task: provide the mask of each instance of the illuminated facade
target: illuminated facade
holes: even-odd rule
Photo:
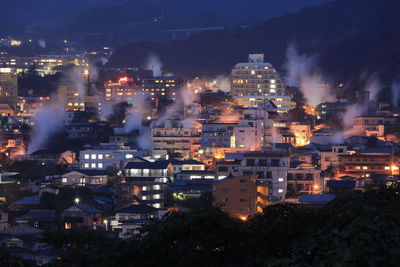
[[[129,102],[132,98],[135,95],[140,92],[141,94],[141,88],[129,82],[127,77],[122,77],[117,81],[119,82],[114,82],[110,81],[105,84],[105,88],[104,99],[107,101],[113,100],[119,102],[125,101]]]
[[[57,67],[65,66],[69,65],[82,66],[88,67],[88,63],[85,59],[79,56],[71,55],[44,55],[32,57],[16,57],[5,55],[0,57],[0,66],[14,68],[18,73],[22,72],[27,71],[30,67],[35,66],[36,70],[42,75],[49,74],[53,74],[59,71]]]
[[[187,159],[197,157],[199,152],[200,144],[200,134],[198,128],[153,128],[152,131],[152,137],[153,157],[159,158],[174,153],[179,153],[183,158]]]
[[[64,103],[66,112],[67,111],[85,111],[85,99],[87,90],[86,86],[82,86],[86,88],[79,88],[81,87],[77,82],[71,79],[63,78],[65,79],[61,79],[58,88],[58,93],[59,99],[63,99],[65,101]]]
[[[180,88],[183,86],[184,82],[182,79],[175,77],[152,77],[154,78],[144,79],[143,83],[143,87],[142,91],[144,96],[150,100],[154,108],[158,108],[160,102],[171,101],[175,101]]]
[[[9,68],[0,68],[0,104],[8,104],[12,109],[16,110],[17,106],[18,98],[18,79],[17,74],[16,74]]]
[[[237,100],[239,104],[247,106],[254,105],[265,100],[271,100],[277,107],[279,112],[287,112],[295,107],[295,103],[291,101],[291,97],[286,94],[283,83],[279,75],[270,63],[264,63],[264,54],[254,54],[249,56],[249,62],[236,64],[231,73],[232,91],[232,96]]]
[[[262,212],[269,202],[268,190],[268,186],[264,183],[257,180],[257,176],[229,176],[214,183],[213,188],[213,205],[219,208],[231,216],[244,220],[258,212]]]
[[[294,122],[290,125],[290,130],[295,136],[295,146],[302,146],[306,145],[310,143],[311,134],[311,130],[309,125],[304,123],[300,123]]]

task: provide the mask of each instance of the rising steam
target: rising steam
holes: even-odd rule
[[[331,89],[329,88],[319,86],[325,80],[322,74],[317,71],[315,62],[316,56],[308,56],[303,54],[299,54],[295,47],[292,45],[290,45],[287,50],[286,57],[287,55],[287,61],[284,66],[288,75],[285,78],[285,82],[287,85],[299,87],[303,94],[307,102],[307,104],[314,107],[323,102],[330,100],[332,100]]]
[[[162,64],[158,56],[154,55],[155,54],[150,54],[148,57],[145,68],[148,70],[152,70],[153,72],[153,76],[158,77],[156,76],[161,76],[163,72],[162,71]]]
[[[52,102],[45,105],[40,109],[35,112],[33,119],[34,124],[30,142],[28,146],[28,155],[40,149],[46,148],[46,144],[50,136],[58,132],[64,125],[65,112],[64,105],[60,99],[56,101]]]
[[[397,81],[393,83],[391,87],[392,99],[392,103],[393,107],[398,107],[398,105],[400,94],[400,83]]]
[[[230,78],[222,75],[218,75],[215,80],[217,88],[222,91],[227,93],[231,92],[231,82]]]

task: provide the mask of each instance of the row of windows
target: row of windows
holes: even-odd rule
[[[98,164],[94,163],[89,163],[91,164],[87,163],[84,163],[83,166],[85,168],[90,168],[94,169],[96,168],[100,168],[100,169],[104,167],[103,163],[96,163]]]

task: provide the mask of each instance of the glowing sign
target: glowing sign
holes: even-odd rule
[[[125,77],[120,77],[119,82],[120,83],[128,83],[128,77],[124,76]]]

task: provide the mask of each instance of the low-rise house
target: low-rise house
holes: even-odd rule
[[[38,150],[34,152],[28,156],[28,159],[37,161],[43,164],[50,163],[61,164],[65,165],[66,164],[71,164],[77,162],[76,159],[76,153],[70,150],[55,150],[41,149],[43,150]]]
[[[133,205],[116,211],[115,216],[110,222],[110,226],[112,231],[119,231],[119,238],[127,238],[137,234],[139,229],[144,225],[148,223],[152,220],[158,219],[158,209],[147,205],[140,204],[138,205]]]
[[[0,230],[0,243],[3,249],[11,254],[20,258],[24,260],[34,261],[36,264],[41,265],[46,264],[55,259],[58,253],[50,246],[42,241],[43,235],[43,230],[28,226],[23,224],[21,225],[13,226],[5,230]]]
[[[1,205],[0,206],[0,231],[8,229],[10,227],[8,213],[9,215],[9,210],[5,207]]]
[[[149,180],[135,180],[128,178],[120,183],[116,185],[116,205],[117,209],[124,208],[133,205],[143,204],[152,206],[155,208],[161,208],[164,206],[165,198],[165,189],[166,183],[161,181]]]
[[[216,180],[216,173],[215,171],[199,170],[189,170],[187,171],[182,171],[177,174],[176,175],[176,179],[179,180],[184,180],[203,179],[207,179]]]
[[[81,228],[87,228],[95,230],[99,227],[103,227],[102,216],[102,211],[94,207],[88,205],[82,204],[78,204],[70,207],[62,212],[61,217],[64,224],[64,228],[67,230]]]
[[[39,196],[28,196],[30,197],[25,197],[16,201],[15,201],[10,205],[10,209],[15,211],[22,210],[39,209],[43,206],[41,201],[41,197]]]
[[[328,192],[331,194],[337,195],[338,196],[345,195],[349,195],[353,193],[356,185],[356,181],[354,179],[352,180],[328,180],[327,183]]]
[[[206,193],[211,193],[213,188],[214,180],[212,179],[203,179],[181,180],[177,179],[172,183],[168,187],[168,191],[171,192],[172,196],[177,199],[182,200],[189,198],[198,198],[202,195]]]
[[[277,181],[282,184],[279,186],[285,187],[284,183],[286,183],[286,198],[296,198],[300,195],[306,193],[319,193],[322,191],[323,183],[320,176],[321,171],[311,164],[302,162],[291,162],[291,166],[288,170],[286,182],[284,179]]]
[[[171,162],[173,166],[174,172],[175,173],[177,173],[183,171],[192,171],[205,170],[205,164],[201,162],[195,160],[189,159],[191,160],[172,160]]]
[[[83,150],[79,152],[79,161],[80,169],[85,169],[104,170],[108,167],[113,167],[122,170],[126,163],[132,161],[137,157],[141,156],[143,154],[137,150],[131,149],[128,147],[112,144],[110,145],[102,144],[102,146],[97,147]]]
[[[299,203],[303,205],[314,207],[321,207],[325,205],[336,198],[337,197],[333,194],[303,194],[298,200]]]
[[[333,167],[339,165],[339,157],[337,156],[347,154],[347,146],[345,145],[334,145],[329,149],[320,151],[320,166],[321,170],[325,170],[332,166]]]
[[[108,181],[108,175],[106,171],[98,170],[75,170],[77,171],[72,171],[62,175],[61,180],[61,185],[64,186],[97,186],[106,185]]]
[[[257,176],[253,175],[251,176],[229,176],[223,179],[216,181],[213,186],[213,205],[220,208],[223,211],[230,215],[244,220],[258,212],[262,212],[265,207],[269,204],[268,188],[267,184],[257,180]]]
[[[129,162],[125,167],[125,172],[127,177],[138,178],[151,178],[155,180],[166,181],[173,179],[173,166],[171,162],[167,161],[157,161],[153,162],[147,161],[143,161],[141,162]]]
[[[18,219],[17,222],[22,223],[26,223],[31,226],[36,228],[45,229],[51,229],[51,228],[56,226],[58,219],[59,219],[56,211],[54,210],[30,210],[30,211]]]

